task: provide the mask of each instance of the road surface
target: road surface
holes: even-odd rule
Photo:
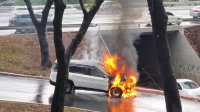
[[[139,93],[138,97],[130,99],[112,98],[107,97],[106,93],[88,91],[80,90],[76,90],[76,93],[66,94],[65,99],[65,106],[75,107],[80,108],[87,109],[104,112],[166,112],[165,108],[165,104],[164,97],[160,95],[151,94],[145,93]],[[54,87],[49,84],[48,80],[42,79],[38,79],[26,78],[16,77],[6,76],[0,75],[0,100],[17,101],[23,102],[40,103],[47,104],[51,104],[54,88]],[[183,108],[183,112],[198,112],[200,109],[200,103],[198,102],[183,100],[181,100]]]

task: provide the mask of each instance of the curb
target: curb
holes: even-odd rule
[[[19,101],[21,102],[17,101],[10,101],[4,100],[0,100],[1,101],[14,102],[25,103],[32,104],[43,105],[48,106],[52,106],[50,104],[46,104],[38,103],[24,102]],[[74,107],[64,106],[65,107],[77,110],[85,111],[92,112],[98,112],[100,111],[95,111],[87,109],[83,109]]]
[[[0,75],[8,76],[19,77],[31,78],[40,79],[47,79],[48,81],[49,77],[35,76],[29,75],[19,74],[6,72],[0,72]]]
[[[150,89],[139,87],[135,87],[137,91],[142,92],[150,93],[160,95],[164,95],[164,92],[160,90]],[[180,95],[180,98],[183,99],[187,100],[192,101],[200,102],[200,98],[192,97]]]
[[[0,75],[8,76],[19,77],[31,78],[40,79],[44,79],[48,80],[50,78],[46,77],[32,76],[30,75],[18,74],[6,72],[0,72]],[[135,87],[136,90],[140,92],[150,93],[153,94],[160,95],[164,95],[164,92],[160,90],[151,89],[139,87]],[[191,97],[187,96],[180,95],[180,98],[183,99],[187,100],[192,101],[200,102],[200,98]]]

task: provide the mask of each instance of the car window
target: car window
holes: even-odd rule
[[[15,14],[10,18],[13,19],[19,19],[20,17],[16,14]]]
[[[181,90],[182,90],[182,88],[179,83],[177,83],[178,89]]]
[[[168,16],[169,15],[173,16],[174,15],[170,12],[166,12]]]
[[[89,68],[82,66],[70,66],[69,71],[73,73],[77,73],[86,75],[90,75]]]
[[[94,76],[99,77],[103,77],[105,75],[102,71],[97,68],[90,68],[91,75]]]
[[[188,89],[192,89],[199,88],[199,86],[193,82],[189,81],[185,82],[180,82],[183,88]]]
[[[30,15],[21,15],[21,18],[30,18]]]

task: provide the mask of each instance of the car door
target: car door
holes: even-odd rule
[[[103,71],[96,67],[90,67],[90,71],[92,78],[91,76],[90,83],[90,88],[101,90],[107,91],[108,89],[108,78],[104,76],[106,75]]]
[[[23,14],[25,15],[21,15],[21,23],[27,26],[32,26],[33,24],[29,14]]]
[[[177,82],[178,89],[179,93],[179,95],[182,95],[187,96],[188,94],[188,92],[183,89],[179,82]]]
[[[73,81],[75,86],[78,87],[89,88],[89,84],[90,78],[88,78],[89,76],[88,77],[89,72],[88,74],[88,69],[86,67],[82,66],[81,66],[73,65],[75,66],[70,66],[69,70],[70,68],[69,80],[72,80]]]

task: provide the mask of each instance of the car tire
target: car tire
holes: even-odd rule
[[[174,25],[172,23],[168,23],[168,25]]]
[[[73,82],[72,81],[68,81],[68,87],[66,89],[66,94],[67,94],[71,93],[73,85]]]
[[[21,31],[20,29],[21,33],[25,33],[29,30],[25,29],[21,29]],[[28,25],[25,24],[21,24],[20,26],[24,27]]]
[[[20,34],[22,32],[18,30],[17,31],[16,29],[15,34]]]
[[[197,17],[193,17],[193,19],[197,19]]]
[[[121,98],[123,92],[121,88],[117,87],[113,87],[110,89],[110,93],[111,97],[116,98]]]
[[[150,27],[151,25],[152,24],[147,24],[146,27]]]

